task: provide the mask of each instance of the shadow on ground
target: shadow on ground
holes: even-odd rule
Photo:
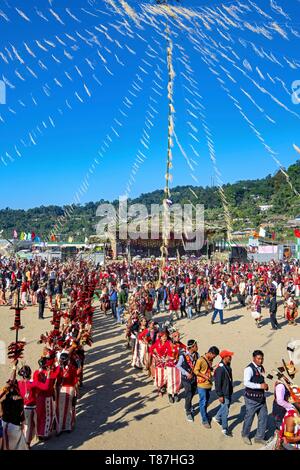
[[[94,343],[103,342],[110,339],[109,344],[94,347],[87,352],[84,373],[84,385],[81,389],[81,397],[78,401],[76,427],[71,434],[63,434],[58,437],[54,436],[48,441],[36,444],[33,449],[38,450],[61,449],[75,449],[94,437],[126,427],[132,419],[140,421],[150,414],[157,414],[160,410],[154,407],[149,411],[145,412],[146,403],[153,402],[157,396],[155,392],[145,394],[137,392],[137,388],[148,386],[152,379],[147,379],[144,373],[135,370],[130,367],[130,354],[126,347],[126,342],[120,339],[121,327],[117,326],[111,316],[104,316],[98,312],[95,316],[94,323]],[[129,413],[134,413],[134,417],[130,419],[126,418]],[[110,357],[109,361],[104,359]]]

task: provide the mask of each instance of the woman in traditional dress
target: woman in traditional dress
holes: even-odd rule
[[[179,319],[180,299],[177,292],[176,291],[175,287],[172,287],[169,296],[169,306],[170,320],[172,321],[174,317],[174,313],[176,315],[176,319],[179,320]]]
[[[297,302],[295,301],[294,294],[291,294],[286,301],[285,304],[286,319],[287,319],[289,325],[293,325],[295,326],[297,325],[296,320],[298,313]]]
[[[48,377],[49,380],[47,390],[40,390],[37,396],[36,402],[37,422],[37,436],[41,441],[49,438],[53,430],[57,420],[55,410],[55,385],[60,373],[60,367],[55,365],[55,353],[54,355],[50,353],[39,360],[40,369],[35,371],[32,379],[39,384],[45,384]]]
[[[171,342],[169,339],[169,335],[167,331],[159,333],[158,338],[154,344],[150,348],[150,353],[153,359],[153,364],[155,368],[155,373],[154,382],[157,388],[159,396],[162,397],[165,392],[166,392],[167,378],[166,366],[168,358],[172,356]]]
[[[181,374],[180,370],[176,367],[179,357],[180,352],[186,350],[186,346],[180,341],[180,335],[177,330],[172,333],[171,337],[172,337],[170,352],[168,356],[166,364],[167,384],[167,391],[170,403],[173,403],[179,401],[178,395],[180,390],[181,384]]]
[[[254,320],[255,320],[256,324],[257,327],[260,328],[262,326],[260,322],[261,322],[262,317],[262,313],[261,308],[262,310],[261,303],[261,299],[260,290],[258,290],[253,296],[251,304],[251,315]]]
[[[142,318],[137,334],[137,336],[135,342],[135,347],[134,347],[132,359],[131,366],[134,367],[141,369],[145,368],[146,364],[145,362],[145,358],[147,347],[147,346],[144,340],[144,336],[146,332],[147,325],[147,321],[146,318]]]
[[[60,356],[60,365],[61,371],[58,380],[58,391],[56,403],[57,425],[56,433],[58,435],[65,431],[70,432],[74,429],[76,417],[76,403],[78,395],[78,384],[81,372],[81,365],[72,358],[72,353],[63,352]]]
[[[18,374],[22,379],[18,381],[18,384],[20,395],[23,399],[24,403],[24,418],[25,416],[24,433],[26,441],[29,449],[32,441],[36,435],[36,426],[37,421],[36,406],[36,401],[37,395],[39,390],[47,390],[49,386],[50,371],[48,371],[47,378],[45,383],[35,381],[31,379],[31,370],[29,366],[24,365],[19,371]]]
[[[158,325],[156,322],[152,321],[148,323],[148,328],[144,331],[143,335],[143,339],[146,344],[145,363],[145,368],[148,372],[148,374],[149,378],[152,374],[153,380],[155,376],[155,368],[152,363],[152,356],[150,353],[150,349],[151,347],[155,342],[157,338],[158,332]]]
[[[105,286],[102,291],[100,297],[100,310],[106,315],[110,308],[110,303],[108,291],[108,288]]]

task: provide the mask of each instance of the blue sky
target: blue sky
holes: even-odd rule
[[[82,203],[92,200],[113,199],[124,193],[139,147],[148,158],[140,165],[130,196],[164,187],[164,181],[167,137],[167,115],[165,42],[154,28],[144,25],[144,29],[138,29],[133,21],[127,17],[133,36],[123,35],[111,26],[125,19],[116,13],[108,16],[103,1],[90,2],[86,0],[68,1],[47,0],[20,2],[2,0],[0,12],[10,20],[0,16],[1,35],[0,42],[0,75],[8,80],[6,105],[0,105],[0,148],[1,190],[0,207],[27,208],[42,205],[71,203],[108,133],[113,138],[104,156],[89,175],[89,187],[80,198]],[[206,120],[214,141],[218,166],[224,182],[262,177],[276,170],[276,165],[226,94],[184,30],[174,29],[174,65],[176,73],[174,88],[174,104],[176,111],[176,133],[188,157],[194,160],[192,173],[201,185],[210,185],[214,174],[200,117],[191,119],[187,102],[189,84],[182,74],[184,70],[178,45],[184,48],[189,58],[206,113]],[[220,35],[215,25],[210,32],[203,28],[203,32],[225,48],[231,47],[239,58],[231,57],[246,74],[293,112],[300,114],[300,106],[292,103],[290,91],[292,82],[300,79],[299,38],[295,35],[300,27],[299,19],[300,3],[296,0],[276,1],[290,15],[291,21],[271,9],[269,0],[257,0],[257,4],[288,32],[289,39],[285,40],[273,30],[272,41],[247,29],[229,28],[232,43]],[[293,149],[293,143],[300,145],[299,119],[274,102],[266,93],[261,93],[251,81],[221,55],[226,49],[214,50],[211,41],[208,47],[211,54],[215,53],[218,60],[215,64],[231,94],[268,144],[278,153],[277,157],[286,167],[296,161],[297,155]],[[196,185],[184,158],[176,145],[173,149],[173,185]],[[155,106],[159,111],[152,133],[149,151],[141,146],[140,141],[151,94],[156,100]],[[142,91],[131,101],[135,103],[124,118],[118,113],[134,79],[137,72],[143,79]],[[163,96],[153,95],[152,86],[157,63],[161,69]],[[185,0],[184,6],[221,8],[221,2],[211,2],[207,0]],[[253,11],[242,17],[253,25],[261,25],[266,19]],[[251,42],[268,54],[273,53],[281,65],[260,56],[252,50]],[[157,51],[163,62],[146,55],[148,43]],[[87,44],[83,38],[89,38],[87,31],[95,33],[100,42]],[[199,131],[195,133],[198,142],[191,137],[188,121]],[[260,112],[243,92],[241,88],[265,111]],[[58,14],[64,25],[50,13],[49,8]],[[119,131],[119,139],[111,132],[112,125]],[[82,22],[78,22],[66,13],[66,8]],[[107,38],[103,31],[119,43],[121,47]],[[109,73],[97,52],[105,58]],[[122,123],[122,128],[113,123],[115,118]],[[137,7],[139,2],[127,0],[132,6]],[[225,75],[224,68],[228,71],[235,83]],[[148,73],[144,75],[138,67],[142,65]],[[36,13],[36,9],[49,20],[44,20]],[[291,68],[283,57],[295,63]],[[117,63],[114,53],[124,65]],[[102,32],[95,29],[101,23]],[[276,124],[266,119],[266,113]],[[265,79],[258,75],[257,66]],[[224,2],[227,6],[238,2]],[[21,18],[23,13],[31,21]],[[49,117],[54,121],[54,127],[50,124]],[[161,42],[161,52],[156,41]],[[75,96],[76,91],[83,103]],[[191,149],[192,144],[196,154]]]

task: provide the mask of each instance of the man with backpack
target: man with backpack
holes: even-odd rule
[[[207,409],[213,382],[213,361],[219,354],[219,350],[216,346],[212,346],[206,353],[197,360],[194,370],[194,374],[196,375],[197,379],[197,385],[199,397],[199,404],[200,414],[202,419],[202,423],[205,428],[210,429],[211,427],[208,417],[207,413]]]

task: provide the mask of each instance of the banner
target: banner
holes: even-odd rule
[[[258,249],[258,253],[263,254],[276,254],[278,251],[278,246],[259,246]]]

